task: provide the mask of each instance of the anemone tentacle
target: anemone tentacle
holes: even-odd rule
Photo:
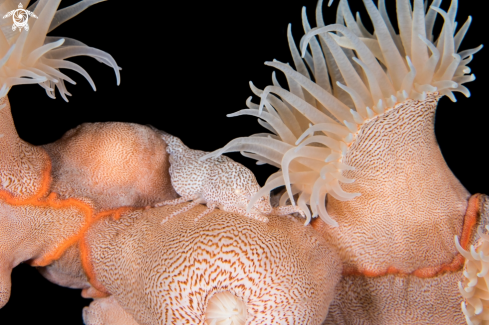
[[[45,89],[48,97],[55,98],[55,87],[59,91],[62,98],[68,102],[66,95],[71,96],[64,83],[66,81],[75,84],[69,77],[59,71],[59,69],[70,69],[76,71],[86,78],[94,90],[96,89],[94,84],[88,73],[78,65],[64,60],[71,57],[83,55],[90,56],[114,69],[118,85],[120,81],[119,68],[111,55],[103,51],[88,46],[74,39],[48,36],[45,35],[61,24],[77,15],[88,7],[104,0],[83,0],[71,6],[56,11],[61,0],[38,0],[27,9],[34,12],[38,19],[30,19],[31,28],[27,30],[12,32],[11,20],[5,19],[0,26],[0,98],[4,97],[13,85],[37,83]],[[0,16],[4,16],[8,12],[15,8],[14,1],[5,1],[0,6]],[[29,1],[22,1],[27,5]]]
[[[489,314],[487,307],[489,303],[489,273],[489,236],[487,233],[489,226],[486,225],[484,233],[481,225],[477,230],[479,239],[475,245],[471,245],[469,251],[464,250],[459,243],[459,239],[455,235],[455,244],[459,252],[466,260],[465,266],[463,272],[464,278],[458,285],[460,294],[465,299],[461,304],[462,310],[465,316],[468,325],[486,324]]]
[[[385,113],[397,104],[410,100],[426,100],[427,94],[437,92],[456,102],[453,92],[462,92],[467,98],[471,94],[463,84],[475,80],[467,65],[482,46],[469,50],[459,51],[460,45],[471,23],[470,17],[457,33],[455,18],[459,0],[452,0],[450,8],[447,12],[439,8],[441,0],[435,0],[429,5],[423,0],[415,0],[412,6],[409,0],[397,0],[397,18],[400,34],[396,33],[387,15],[384,0],[379,0],[377,7],[372,0],[363,0],[374,27],[373,35],[365,29],[358,14],[355,21],[347,0],[339,0],[336,24],[325,26],[322,17],[322,1],[317,2],[316,15],[317,27],[311,29],[304,9],[302,15],[305,33],[297,49],[289,27],[288,32],[289,45],[296,69],[275,60],[264,64],[274,67],[284,73],[289,86],[288,90],[279,85],[274,74],[272,78],[273,84],[262,91],[251,84],[252,91],[261,98],[259,105],[247,101],[248,108],[227,116],[252,115],[263,119],[260,123],[272,132],[266,141],[266,134],[255,135],[250,138],[236,138],[224,147],[202,158],[216,157],[226,152],[239,151],[261,164],[266,163],[281,167],[280,181],[275,178],[267,180],[266,189],[273,189],[271,185],[286,186],[287,194],[279,203],[284,204],[289,200],[295,205],[294,195],[301,198],[301,206],[310,205],[314,218],[318,216],[332,226],[338,225],[328,214],[324,206],[327,193],[340,200],[349,200],[361,194],[344,192],[340,184],[353,181],[342,176],[343,171],[353,168],[342,162],[362,125],[368,121]],[[293,174],[313,172],[316,176],[314,182],[302,183]],[[438,36],[434,37],[432,31],[437,14],[443,18],[443,28]],[[314,148],[317,153],[306,152],[303,148]]]

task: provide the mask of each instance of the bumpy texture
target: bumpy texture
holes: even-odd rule
[[[0,131],[3,135],[0,139],[0,146],[2,154],[2,159],[0,159],[0,169],[1,189],[14,193],[17,198],[25,198],[30,197],[39,192],[43,185],[42,181],[45,175],[44,174],[49,163],[49,159],[42,149],[30,145],[19,138],[12,119],[10,103],[6,96],[0,99]]]
[[[218,207],[224,211],[238,213],[267,223],[269,219],[263,215],[285,215],[297,212],[305,216],[300,208],[293,206],[284,206],[272,208],[269,196],[265,195],[255,202],[249,211],[247,210],[251,197],[260,191],[260,187],[251,171],[242,165],[225,156],[214,158],[200,159],[209,153],[203,151],[190,149],[179,139],[166,133],[162,132],[162,138],[167,142],[167,151],[170,155],[170,176],[173,187],[182,198],[159,203],[155,206],[173,205],[192,200],[193,202],[171,214],[164,222],[173,216],[187,211],[198,204],[206,202],[208,208],[196,217],[196,221]]]
[[[154,204],[157,199],[172,199],[175,190],[161,185],[170,183],[168,172],[168,155],[165,151],[164,143],[154,131],[147,127],[117,123],[96,124],[96,127],[86,125],[69,132],[61,141],[40,148],[25,144],[32,151],[40,151],[42,159],[32,160],[30,164],[43,166],[40,178],[33,186],[31,197],[17,198],[15,193],[2,189],[0,193],[0,307],[7,303],[10,293],[10,273],[13,267],[25,261],[38,268],[45,277],[60,285],[82,289],[82,296],[96,299],[83,313],[85,323],[90,325],[125,324],[205,324],[207,303],[211,302],[211,311],[215,305],[211,300],[215,293],[230,291],[245,304],[247,319],[252,323],[319,324],[324,320],[341,272],[341,263],[337,254],[312,227],[304,227],[297,218],[271,216],[269,224],[218,210],[196,222],[195,218],[204,208],[198,207],[161,225],[161,220],[169,216],[173,207],[152,208],[139,207],[147,202]],[[123,200],[118,196],[100,195],[116,186],[123,192],[137,192]],[[150,173],[137,165],[145,158]],[[125,170],[120,175],[114,171],[120,170],[120,159],[124,161]],[[14,143],[22,141],[15,135],[6,138]],[[148,187],[138,186],[138,178],[148,182]],[[6,125],[5,130],[14,130],[12,119],[7,119],[13,125]],[[22,171],[13,169],[12,176],[23,175]],[[84,161],[89,151],[90,161]],[[161,168],[155,174],[152,168]]]
[[[396,106],[382,115],[367,122],[359,131],[345,158],[345,162],[356,169],[346,172],[344,176],[355,178],[356,182],[343,185],[345,190],[361,192],[361,196],[349,201],[341,201],[329,196],[327,203],[327,211],[340,225],[335,228],[318,221],[313,224],[338,251],[344,264],[340,286],[345,289],[337,293],[327,324],[349,324],[353,323],[372,324],[413,323],[427,324],[436,315],[443,318],[442,324],[463,324],[463,317],[460,307],[461,298],[457,291],[457,285],[462,273],[463,258],[458,252],[453,240],[454,235],[464,238],[464,248],[471,242],[476,218],[468,204],[469,194],[447,167],[437,144],[433,129],[434,117],[438,94],[428,94],[426,101],[407,101]],[[413,305],[417,308],[404,308]]]
[[[460,308],[461,297],[455,284],[461,279],[461,271],[452,273],[448,273],[428,279],[424,279],[411,275],[404,276],[388,275],[373,278],[358,276],[345,276],[337,287],[335,298],[331,305],[327,318],[323,325],[335,325],[358,324],[370,325],[389,324],[416,324],[463,325],[465,321]]]
[[[457,284],[465,273],[461,268],[464,258],[459,253],[450,265],[445,265],[445,270],[434,275],[429,275],[430,268],[419,269],[410,274],[398,274],[394,268],[389,271],[394,274],[362,276],[361,274],[348,274],[344,268],[342,279],[336,289],[335,299],[330,306],[330,310],[324,325],[351,324],[452,324],[465,324],[465,319],[460,307],[463,297],[458,293]],[[484,195],[475,195],[470,198],[464,221],[464,225],[460,241],[461,245],[466,248],[478,237],[474,230],[478,225],[483,225],[489,212],[483,205],[488,201],[488,197]],[[474,311],[473,307],[469,307],[470,312]],[[481,319],[477,315],[474,320]]]
[[[438,7],[442,0],[427,1],[419,0],[395,0],[399,35],[395,30],[387,13],[385,0],[379,0],[376,6],[373,0],[362,0],[374,29],[373,34],[366,30],[359,15],[355,19],[348,4],[348,0],[340,0],[337,11],[336,24],[325,25],[322,14],[322,0],[318,0],[316,11],[316,28],[311,28],[305,9],[301,14],[305,33],[300,42],[300,54],[289,26],[287,35],[295,70],[289,65],[276,61],[264,63],[284,73],[288,84],[288,89],[282,87],[273,72],[272,84],[261,90],[251,84],[251,91],[260,98],[260,105],[252,103],[250,97],[246,102],[247,108],[227,116],[248,115],[258,117],[261,125],[271,132],[254,134],[249,137],[234,139],[222,148],[211,153],[206,157],[217,157],[226,152],[238,151],[247,157],[278,167],[278,171],[269,177],[263,189],[267,192],[284,184],[287,190],[280,203],[285,204],[289,198],[293,205],[298,204],[309,218],[318,216],[334,228],[339,224],[324,207],[326,196],[342,201],[352,200],[365,193],[347,191],[359,186],[345,186],[355,182],[354,173],[348,173],[356,167],[348,164],[346,156],[360,130],[371,120],[379,117],[398,104],[412,100],[426,101],[429,93],[437,92],[455,101],[454,92],[462,92],[467,98],[471,94],[463,84],[475,80],[468,65],[482,46],[470,50],[458,51],[471,22],[471,18],[455,33],[458,0],[452,0],[448,13]],[[440,35],[433,34],[433,26],[438,14],[444,19]],[[379,147],[374,148],[374,154],[385,155],[386,143],[378,143]],[[365,164],[370,164],[368,151],[361,151]],[[392,168],[374,161],[371,168]],[[415,151],[405,153],[409,160],[414,160]],[[396,171],[404,177],[410,177],[402,170]],[[409,120],[408,116],[399,115],[400,120]],[[264,193],[260,192],[252,198],[251,202]],[[411,204],[399,200],[398,205]],[[387,133],[378,137],[389,137]],[[412,194],[423,196],[422,192]]]
[[[245,302],[249,317],[246,324],[320,324],[326,316],[335,286],[340,277],[341,265],[335,252],[311,227],[304,227],[297,218],[270,216],[268,223],[217,210],[195,222],[194,218],[206,208],[197,207],[177,218],[171,218],[161,226],[161,220],[173,211],[169,206],[132,213],[121,217],[118,221],[103,219],[93,226],[86,236],[90,246],[90,254],[99,280],[116,298],[122,307],[134,316],[139,324],[204,324],[207,305],[214,293],[228,291]]]
[[[112,295],[112,297],[95,299],[90,305],[91,306],[83,308],[83,317],[85,325],[139,325],[118,303]]]
[[[345,176],[357,179],[354,183],[342,185],[348,191],[362,192],[362,195],[350,201],[340,201],[332,197],[328,197],[327,210],[341,225],[337,228],[331,227],[325,236],[337,246],[348,269],[375,274],[382,274],[392,267],[404,273],[410,273],[419,268],[433,266],[451,262],[458,253],[453,240],[453,235],[460,235],[467,204],[470,194],[455,177],[448,168],[438,146],[434,132],[434,116],[438,97],[436,93],[429,95],[425,101],[408,101],[398,105],[383,115],[375,118],[368,122],[361,128],[344,161],[355,167],[354,171],[345,172]]]
[[[62,197],[81,197],[88,198],[94,202],[99,209],[109,209],[124,206],[134,206],[139,207],[149,205],[162,200],[175,198],[176,194],[171,185],[168,171],[169,165],[165,143],[158,134],[150,128],[145,126],[129,123],[111,122],[113,123],[89,123],[83,124],[69,131],[59,140],[51,144],[43,146],[50,156],[53,162],[53,182],[52,191],[58,193]],[[76,182],[77,186],[72,186]]]
[[[10,273],[13,267],[24,261],[36,266],[47,279],[62,286],[84,289],[83,296],[94,298],[106,296],[105,292],[99,292],[91,285],[97,281],[84,254],[86,248],[81,241],[83,234],[94,220],[113,215],[102,211],[122,205],[134,207],[164,199],[172,199],[176,194],[169,184],[168,168],[169,164],[164,141],[149,128],[133,124],[111,123],[80,126],[58,142],[46,146],[48,152],[41,147],[31,146],[18,138],[10,113],[10,107],[6,106],[0,114],[4,114],[2,119],[4,136],[0,142],[7,150],[19,146],[39,154],[27,156],[21,153],[4,156],[0,161],[11,160],[10,166],[1,171],[9,173],[2,180],[11,180],[8,184],[20,184],[16,187],[9,187],[0,189],[0,247],[0,307],[6,303],[10,295]],[[27,166],[33,166],[39,170],[39,176],[33,175],[31,180],[23,180],[27,167],[14,161],[20,159],[28,160]],[[126,196],[123,202],[119,196],[102,195],[117,186],[122,192],[135,194]],[[113,175],[119,177],[99,177],[121,169],[120,162],[126,163],[123,173]],[[145,170],[142,160],[150,172]],[[90,151],[90,159],[85,158]],[[63,191],[72,188],[69,192]]]
[[[201,163],[202,154],[182,146],[184,154],[181,158],[168,142],[173,159],[171,173],[181,198],[170,203],[193,200],[191,205],[142,209],[146,205],[176,198],[170,184],[165,143],[149,128],[119,123],[80,126],[57,143],[34,148],[17,137],[6,98],[0,104],[1,149],[4,154],[0,159],[0,307],[10,298],[10,270],[24,260],[39,268],[48,279],[61,285],[83,289],[82,296],[97,299],[83,312],[86,324],[205,324],[214,320],[217,294],[235,297],[225,314],[245,305],[248,324],[366,324],[427,323],[460,324],[463,320],[456,283],[462,278],[463,255],[458,253],[452,237],[459,235],[463,254],[474,240],[473,229],[481,220],[473,208],[477,203],[453,176],[443,160],[433,133],[433,118],[438,95],[453,97],[452,91],[469,92],[462,84],[474,80],[466,66],[480,48],[457,52],[471,19],[453,36],[458,1],[454,0],[447,13],[437,8],[441,1],[435,0],[426,14],[423,1],[397,0],[400,35],[393,31],[382,0],[377,8],[371,0],[364,0],[376,32],[370,35],[358,19],[355,23],[345,0],[341,2],[338,14],[339,26],[325,26],[319,9],[317,13],[319,29],[311,30],[306,18],[303,23],[307,34],[302,43],[304,58],[315,78],[313,82],[289,32],[289,40],[297,71],[279,62],[267,63],[286,73],[289,91],[279,86],[275,77],[273,86],[253,91],[262,98],[259,106],[248,101],[249,110],[237,113],[263,117],[262,124],[276,134],[236,141],[214,154],[218,156],[229,149],[243,151],[250,157],[284,167],[264,190],[286,184],[289,194],[278,202],[294,201],[293,192],[302,191],[297,203],[306,210],[309,201],[314,216],[320,214],[329,225],[316,218],[312,227],[304,227],[298,218],[274,216],[267,197],[254,207],[262,214],[271,214],[268,224],[247,217],[244,208],[263,193],[252,176],[228,158]],[[78,7],[56,13],[58,1],[40,0],[37,4],[39,31],[15,38],[0,38],[2,61],[11,72],[34,79],[2,77],[1,96],[16,82],[39,82],[53,96],[53,75],[36,75],[37,63],[52,63],[56,74],[70,46],[60,39],[46,38],[45,33],[95,1],[85,1]],[[92,54],[119,70],[112,57],[82,45],[75,53]],[[473,263],[485,257],[473,247],[464,274],[474,280]],[[431,33],[436,12],[446,20],[437,42]],[[474,298],[466,297],[468,319],[483,314]],[[57,88],[66,95],[62,74]],[[0,4],[0,11],[11,5],[11,1]],[[213,210],[218,205],[235,212]],[[175,218],[169,218],[183,209],[189,210]],[[197,205],[206,200],[209,210]],[[14,71],[23,64],[26,71]],[[353,68],[354,62],[364,70]]]
[[[489,216],[489,197],[484,195],[480,199],[481,220],[475,238],[475,244],[465,249],[460,245],[458,235],[455,239],[458,251],[466,258],[463,273],[463,279],[459,283],[459,291],[464,300],[461,305],[465,317],[468,325],[484,325],[489,324],[489,277],[488,273],[489,269],[489,223],[486,221]]]

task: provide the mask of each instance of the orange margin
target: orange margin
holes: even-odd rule
[[[61,200],[57,198],[56,193],[49,191],[52,182],[51,173],[51,163],[49,159],[43,172],[41,187],[38,192],[29,198],[25,199],[20,199],[15,197],[9,192],[4,190],[0,190],[0,199],[13,206],[30,205],[58,209],[74,207],[80,210],[85,216],[85,223],[78,233],[67,239],[63,242],[53,251],[41,257],[30,262],[31,266],[38,266],[42,267],[50,264],[61,257],[68,248],[78,243],[82,265],[89,282],[99,293],[102,296],[110,294],[101,283],[97,280],[90,254],[89,246],[85,238],[86,233],[95,222],[103,218],[112,217],[117,220],[124,214],[137,209],[132,207],[124,207],[103,211],[96,214],[91,206],[81,200],[70,198]],[[355,267],[345,268],[342,273],[344,276],[359,275],[357,276],[376,277],[390,274],[407,275],[413,275],[420,278],[430,278],[448,272],[454,272],[458,271],[462,268],[465,261],[461,254],[457,254],[450,263],[441,264],[435,267],[427,267],[418,269],[413,272],[409,273],[404,272],[392,266],[384,270],[361,270]],[[460,238],[460,243],[462,248],[466,249],[474,233],[477,222],[480,214],[479,210],[480,194],[475,194],[469,200],[464,220],[463,229]]]
[[[420,268],[410,273],[404,272],[394,267],[389,267],[385,270],[361,270],[355,267],[345,267],[342,273],[343,276],[358,276],[375,277],[392,274],[403,275],[413,275],[420,278],[429,278],[437,276],[447,272],[455,272],[461,270],[463,267],[465,260],[459,252],[450,263],[446,263],[433,267],[428,267]],[[475,232],[475,226],[477,225],[480,214],[479,207],[481,194],[475,194],[469,198],[462,231],[460,238],[460,246],[466,250],[472,237]]]
[[[53,209],[76,208],[85,216],[85,223],[77,233],[63,241],[57,248],[41,257],[28,262],[32,266],[44,267],[61,258],[68,248],[78,243],[79,247],[82,266],[90,284],[98,291],[99,297],[111,295],[98,280],[97,280],[90,254],[89,246],[85,238],[86,233],[94,223],[103,218],[112,217],[116,221],[125,213],[136,210],[136,208],[130,207],[123,207],[104,211],[94,214],[94,209],[88,204],[75,198],[59,199],[55,193],[50,191],[52,181],[51,174],[51,162],[49,159],[42,173],[41,186],[37,193],[28,198],[24,199],[17,198],[11,193],[5,190],[0,190],[0,199],[10,205],[17,206],[28,205],[42,207],[48,207]],[[87,290],[93,293],[94,290]]]

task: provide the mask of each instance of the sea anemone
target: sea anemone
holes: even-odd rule
[[[385,0],[378,0],[378,7],[370,0],[363,1],[374,27],[373,35],[364,26],[359,15],[354,19],[347,0],[340,0],[338,7],[336,24],[325,26],[322,15],[322,0],[319,0],[316,10],[317,27],[311,30],[304,7],[302,14],[305,33],[300,43],[301,56],[292,36],[290,24],[288,30],[288,39],[295,70],[287,64],[276,61],[264,63],[284,72],[288,85],[288,91],[280,85],[274,72],[272,76],[273,85],[261,90],[250,83],[252,92],[261,99],[259,105],[251,102],[251,96],[246,102],[248,108],[227,116],[251,115],[259,118],[259,123],[273,133],[261,133],[233,140],[223,147],[200,159],[216,157],[226,152],[240,151],[242,155],[257,160],[257,164],[269,164],[280,168],[278,172],[271,175],[262,189],[250,201],[248,209],[261,197],[275,188],[285,185],[287,190],[280,199],[280,204],[284,206],[289,199],[293,205],[298,205],[307,215],[306,225],[314,217],[318,216],[332,227],[339,224],[328,215],[325,205],[327,193],[339,201],[351,200],[362,193],[348,193],[342,189],[341,183],[350,183],[356,180],[343,176],[344,172],[355,168],[342,162],[362,126],[367,122],[384,114],[395,106],[410,100],[424,101],[429,94],[445,95],[455,102],[454,92],[462,92],[467,98],[471,94],[463,84],[475,80],[467,66],[482,46],[469,50],[459,51],[460,45],[471,23],[471,17],[456,31],[457,24],[455,20],[458,4],[458,0],[452,0],[448,13],[438,7],[442,0],[434,0],[429,7],[423,0],[415,0],[412,7],[409,0],[397,0],[397,17],[400,34],[396,33],[387,15]],[[443,27],[437,38],[433,34],[433,25],[438,14],[444,19]]]
[[[463,273],[464,277],[463,281],[459,282],[459,290],[464,300],[461,304],[462,310],[465,316],[468,325],[487,324],[489,319],[489,311],[487,307],[489,306],[489,252],[489,235],[482,232],[482,227],[478,227],[478,233],[479,239],[475,245],[471,245],[469,251],[465,250],[460,246],[457,235],[455,238],[455,243],[458,250],[466,260]],[[486,230],[489,231],[489,226],[485,225]]]
[[[90,56],[111,67],[115,70],[118,85],[120,81],[119,68],[111,55],[103,51],[90,47],[75,39],[47,36],[48,33],[66,21],[77,15],[88,7],[103,0],[84,0],[70,6],[57,11],[61,0],[39,0],[26,9],[35,14],[27,20],[30,25],[28,30],[12,30],[12,19],[6,19],[7,14],[20,7],[16,1],[7,0],[0,3],[0,15],[5,18],[1,21],[0,46],[0,98],[5,96],[13,85],[28,84],[38,84],[44,88],[49,97],[55,98],[55,88],[57,88],[62,98],[68,102],[66,95],[72,95],[67,91],[64,81],[76,84],[73,80],[66,75],[60,72],[60,69],[70,69],[76,71],[86,78],[94,90],[96,90],[94,83],[88,73],[78,65],[64,59],[83,55]],[[20,2],[26,7],[29,2],[25,0]]]
[[[241,325],[245,324],[247,317],[247,310],[246,305],[244,302],[229,291],[225,291],[214,294],[209,301],[206,310],[206,324],[211,325]]]

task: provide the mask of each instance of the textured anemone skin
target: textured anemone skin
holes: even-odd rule
[[[421,277],[416,274],[391,274],[374,277],[362,276],[358,274],[352,275],[343,274],[340,284],[336,287],[335,299],[331,304],[327,318],[323,324],[327,325],[334,324],[427,324],[468,324],[459,306],[463,300],[457,285],[463,278],[461,263],[457,263],[456,271],[440,273],[431,277]],[[478,226],[487,224],[489,199],[486,195],[476,194],[470,198],[465,217],[463,239],[460,240],[463,246],[468,247],[468,242],[474,243],[480,238],[474,230]],[[457,260],[463,263],[464,259],[458,256]],[[466,229],[473,230],[466,233]]]
[[[2,111],[4,138],[1,145],[20,150],[5,158],[10,159],[5,178],[16,187],[0,188],[0,306],[4,306],[10,297],[10,275],[12,268],[24,261],[38,268],[48,280],[66,287],[82,289],[82,296],[95,299],[83,312],[85,323],[91,325],[180,324],[184,323],[205,324],[205,305],[218,290],[229,290],[246,303],[251,323],[321,324],[327,315],[328,307],[334,296],[334,289],[341,277],[341,262],[335,250],[311,227],[304,227],[301,221],[293,217],[271,217],[267,224],[237,214],[215,211],[195,224],[194,219],[205,207],[198,207],[183,215],[171,218],[162,226],[161,221],[179,207],[150,208],[145,205],[176,197],[167,172],[169,161],[162,138],[149,127],[122,123],[85,124],[69,132],[57,142],[39,147],[34,147],[18,138],[10,113],[10,107],[5,97]],[[131,194],[125,196],[109,195],[112,188]],[[26,167],[33,166],[32,180],[25,180]]]
[[[138,324],[131,315],[126,312],[118,303],[116,299],[112,296],[109,297],[96,299],[92,302],[90,306],[83,309],[83,318],[86,325],[98,325],[102,324],[107,325],[138,325]]]
[[[468,214],[469,193],[452,174],[441,155],[433,130],[435,109],[439,97],[437,93],[431,93],[425,101],[409,101],[399,104],[379,117],[365,123],[360,129],[345,158],[346,163],[355,167],[355,171],[348,171],[344,176],[356,178],[356,183],[341,185],[348,191],[362,192],[362,195],[350,201],[339,201],[329,196],[327,204],[328,213],[340,224],[336,229],[316,219],[313,225],[331,243],[336,247],[344,264],[343,275],[325,324],[397,324],[401,323],[418,324],[434,323],[441,324],[464,324],[465,320],[460,307],[462,298],[458,292],[457,283],[461,280],[463,261],[455,246],[453,236],[464,236],[466,245],[473,240],[474,218]]]
[[[136,124],[114,123],[94,123],[81,125],[69,131],[59,140],[54,143],[42,146],[51,159],[52,165],[52,181],[50,191],[57,193],[58,198],[62,200],[75,197],[81,199],[97,212],[122,206],[132,206],[139,207],[147,205],[157,200],[174,198],[176,194],[169,183],[168,169],[169,163],[165,150],[166,144],[150,128]],[[52,282],[62,286],[77,288],[86,288],[88,284],[86,276],[83,271],[78,244],[75,244],[64,252],[61,258],[44,267],[38,268],[42,275]],[[92,319],[111,304],[101,303],[95,314],[89,313]]]
[[[345,324],[450,324],[465,325],[465,318],[460,307],[462,299],[456,285],[461,280],[462,272],[446,273],[436,277],[425,279],[410,275],[405,276],[389,275],[372,278],[356,276],[344,276],[337,288],[335,299],[330,306],[330,311],[326,320],[322,325]]]
[[[345,176],[357,179],[354,183],[341,185],[346,191],[363,193],[352,201],[339,201],[329,196],[327,207],[329,213],[338,217],[340,227],[330,228],[326,235],[330,241],[338,247],[343,260],[348,261],[345,267],[376,273],[384,273],[390,266],[409,274],[419,268],[428,267],[451,262],[454,256],[458,254],[453,238],[462,232],[463,219],[470,194],[455,177],[446,164],[439,149],[434,132],[434,116],[438,99],[437,94],[431,94],[426,101],[410,101],[398,105],[381,116],[362,126],[345,159],[345,163],[353,165],[356,170],[345,172]]]
[[[0,253],[1,268],[0,277],[0,306],[6,305],[10,295],[10,273],[13,267],[25,261],[37,267],[47,279],[62,286],[84,289],[83,296],[95,298],[107,296],[92,289],[80,258],[80,234],[91,213],[125,205],[137,207],[156,200],[174,198],[175,193],[169,184],[168,169],[168,158],[165,151],[165,144],[156,133],[147,127],[133,124],[113,123],[80,126],[57,142],[43,148],[30,145],[18,137],[10,112],[10,105],[6,96],[0,102],[3,107],[0,111],[3,135],[2,148],[7,154],[1,160],[1,186],[0,245],[2,249]],[[137,194],[124,197],[102,195],[115,187],[130,194],[132,189]],[[121,314],[121,319],[127,318],[119,307],[109,307],[114,304],[102,304],[112,314]],[[102,310],[98,301],[94,307],[96,316]],[[141,177],[140,171],[145,171],[145,167],[153,172]],[[68,182],[75,191],[66,192]],[[90,158],[87,162],[85,152],[90,152]]]
[[[49,163],[49,159],[44,150],[29,145],[18,137],[13,121],[7,96],[0,99],[0,107],[4,106],[0,111],[0,127],[3,135],[1,145],[2,153],[3,157],[0,161],[0,176],[2,189],[8,190],[16,193],[18,198],[24,198],[31,197],[40,190],[45,171]]]
[[[166,144],[157,133],[148,127],[131,123],[111,122],[113,123],[85,123],[69,131],[59,140],[43,147],[49,154],[53,163],[53,185],[51,189],[61,197],[82,197],[91,199],[98,209],[110,209],[122,206],[130,206],[143,207],[151,204],[156,201],[177,198],[176,192],[172,188],[168,172],[169,164],[166,152]],[[75,181],[77,186],[72,186]]]
[[[98,280],[115,296],[123,308],[129,311],[140,324],[205,324],[205,308],[213,294],[222,291],[229,291],[244,301],[248,310],[247,324],[321,324],[327,314],[329,304],[333,298],[334,288],[341,275],[341,264],[336,253],[326,241],[310,227],[304,227],[299,218],[270,216],[267,224],[246,217],[217,210],[195,222],[194,218],[206,208],[200,206],[187,213],[171,218],[161,226],[161,219],[181,206],[134,211],[114,222],[109,219],[102,219],[93,226],[86,236],[90,246],[90,254]],[[139,301],[144,308],[137,308],[133,301]]]

